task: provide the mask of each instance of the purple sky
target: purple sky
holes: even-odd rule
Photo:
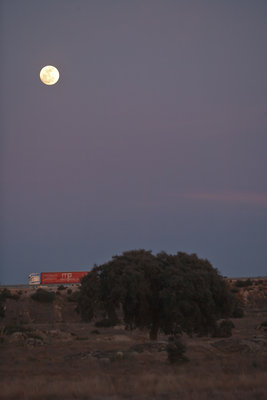
[[[83,270],[107,261],[114,255],[126,250],[144,248],[155,253],[164,250],[170,253],[185,251],[208,259],[225,276],[267,276],[267,0],[148,0],[11,0],[2,0],[1,7],[0,143],[1,167],[1,247],[0,284],[25,283],[30,272]],[[56,65],[60,72],[60,81],[54,86],[45,86],[39,79],[39,70],[46,64]]]

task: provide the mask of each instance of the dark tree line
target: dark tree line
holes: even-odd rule
[[[115,323],[118,319],[118,310],[122,311],[124,323],[128,329],[144,328],[149,330],[151,340],[156,340],[160,330],[167,334],[175,334],[183,332],[190,334],[197,333],[202,335],[214,332],[217,320],[231,315],[235,303],[233,296],[230,292],[227,284],[215,268],[207,260],[198,258],[196,254],[187,254],[182,252],[172,255],[162,252],[154,256],[151,251],[140,250],[126,251],[121,255],[114,256],[111,261],[99,266],[95,266],[93,270],[82,279],[80,295],[78,305],[78,309],[84,321],[89,321],[102,315]]]

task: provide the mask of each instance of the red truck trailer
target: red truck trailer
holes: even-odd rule
[[[86,275],[87,275],[89,271],[74,271],[70,272],[49,272],[33,273],[29,275],[29,285],[56,284],[69,284],[80,283],[81,278]]]

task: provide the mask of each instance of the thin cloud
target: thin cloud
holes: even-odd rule
[[[244,204],[248,205],[267,206],[267,193],[227,193],[222,193],[194,192],[190,193],[182,193],[175,196],[186,199],[195,200],[201,200],[206,201],[219,202],[233,204]]]

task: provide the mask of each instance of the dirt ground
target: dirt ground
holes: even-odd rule
[[[168,338],[161,334],[157,343],[151,343],[146,332],[137,330],[132,332],[126,331],[122,325],[111,328],[97,328],[92,324],[81,323],[79,315],[75,311],[76,303],[70,300],[72,295],[67,293],[68,289],[57,291],[56,299],[52,304],[39,303],[31,299],[30,295],[37,289],[22,289],[17,299],[7,298],[6,303],[6,315],[0,326],[0,399],[41,400],[59,399],[70,400],[74,399],[85,400],[128,399],[132,400],[157,399],[167,400],[176,399],[194,400],[211,399],[254,399],[263,400],[267,398],[267,331],[260,327],[261,323],[267,320],[267,284],[259,291],[259,284],[255,290],[249,290],[249,297],[244,287],[238,294],[244,297],[245,317],[232,319],[235,327],[230,338],[190,337],[184,336],[183,340],[187,348],[186,354],[188,361],[173,365],[168,362],[166,348]],[[18,289],[11,289],[12,294],[18,293]]]

